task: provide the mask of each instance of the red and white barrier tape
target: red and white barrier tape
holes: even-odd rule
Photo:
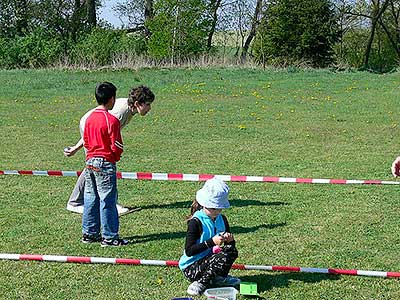
[[[400,181],[367,180],[330,179],[302,178],[275,177],[259,176],[224,175],[201,174],[161,173],[138,172],[117,172],[117,178],[122,179],[145,180],[177,181],[204,181],[213,177],[217,177],[225,181],[238,182],[262,182],[285,183],[298,183],[321,184],[362,184],[385,185],[399,185]],[[24,175],[47,176],[63,176],[76,177],[80,175],[82,171],[64,171],[50,170],[46,171],[30,170],[0,170],[0,175]]]
[[[69,263],[104,264],[140,265],[162,266],[177,267],[178,265],[178,261],[168,260],[165,261],[161,260],[148,260],[124,258],[91,257],[79,256],[40,255],[26,254],[16,254],[0,253],[0,260],[15,260],[32,261],[55,262]],[[368,276],[377,277],[400,278],[400,272],[392,272],[376,271],[336,269],[331,268],[327,269],[317,268],[310,268],[286,266],[271,266],[255,265],[233,264],[232,269],[245,270],[275,271],[288,272],[311,273],[316,273],[338,275]]]

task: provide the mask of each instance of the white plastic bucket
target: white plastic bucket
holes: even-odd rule
[[[235,288],[231,287],[223,287],[219,288],[213,288],[205,290],[204,295],[208,298],[206,299],[223,300],[236,300],[236,296],[238,292]]]

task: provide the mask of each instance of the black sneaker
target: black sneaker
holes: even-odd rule
[[[101,243],[101,247],[113,247],[124,246],[129,244],[129,241],[124,239],[102,239]]]
[[[101,240],[101,239],[100,235],[93,235],[83,234],[82,237],[82,243],[86,243],[87,244],[91,243],[100,242]]]

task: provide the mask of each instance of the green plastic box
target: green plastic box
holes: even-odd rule
[[[241,295],[250,296],[256,296],[260,295],[257,293],[257,283],[249,282],[241,282],[240,285],[240,293]]]

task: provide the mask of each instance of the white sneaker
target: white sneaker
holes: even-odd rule
[[[203,284],[197,281],[193,281],[188,287],[187,292],[188,294],[193,296],[197,296],[202,294],[206,288],[207,287]]]
[[[83,205],[77,206],[73,206],[69,204],[68,203],[66,209],[69,211],[80,214],[83,214],[84,207]]]
[[[126,208],[120,205],[121,204],[116,204],[119,216],[120,215],[125,214],[130,211],[129,208]]]
[[[84,207],[83,205],[77,206],[73,206],[69,204],[68,203],[66,209],[69,211],[80,214],[83,214]],[[129,208],[126,208],[118,204],[117,205],[117,210],[119,215],[125,214],[129,212],[130,211]]]

